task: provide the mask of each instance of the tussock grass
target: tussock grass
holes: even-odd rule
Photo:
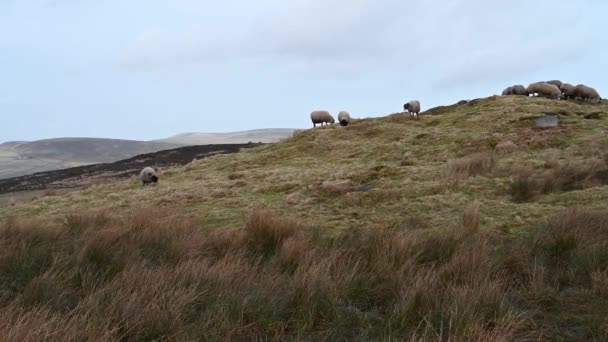
[[[455,179],[464,179],[476,176],[485,176],[491,173],[495,168],[497,162],[495,154],[491,152],[480,152],[469,156],[457,159],[449,160],[447,164],[448,172],[448,177]]]
[[[372,226],[336,236],[318,237],[313,231],[262,206],[250,210],[245,228],[237,230],[208,230],[193,226],[191,219],[144,208],[127,218],[97,213],[82,213],[76,230],[68,224],[51,225],[14,221],[4,224],[0,231],[0,245],[20,247],[1,250],[0,282],[2,286],[0,326],[6,337],[22,340],[98,340],[117,341],[251,339],[300,340],[304,336],[314,339],[347,340],[474,340],[601,339],[607,334],[600,323],[606,315],[608,299],[606,285],[608,212],[573,208],[562,211],[531,231],[531,236],[514,236],[479,228],[480,202],[473,202],[462,211],[463,223],[441,229],[404,229],[400,227]],[[156,254],[147,252],[152,241]]]
[[[604,160],[602,155],[580,160],[559,160],[559,152],[551,151],[543,157],[543,169],[535,169],[529,166],[518,166],[512,172],[512,174],[509,192],[513,200],[517,202],[525,202],[533,200],[543,194],[580,190],[601,186],[608,185],[608,165]]]

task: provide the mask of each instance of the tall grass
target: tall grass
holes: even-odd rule
[[[375,340],[448,341],[602,340],[608,336],[606,321],[608,314],[608,212],[568,208],[525,234],[514,235],[483,229],[479,202],[473,202],[462,212],[462,221],[449,228],[413,229],[401,225],[355,229],[339,234],[320,234],[261,206],[250,210],[244,229],[208,230],[189,219],[154,209],[137,209],[127,217],[115,217],[106,212],[71,214],[59,223],[7,220],[0,229],[0,330],[7,341],[61,341],[254,340]]]
[[[477,176],[485,176],[491,173],[495,169],[497,161],[496,155],[492,152],[480,152],[462,158],[449,160],[447,164],[447,174],[450,179],[464,179]]]

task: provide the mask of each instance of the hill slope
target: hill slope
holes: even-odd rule
[[[605,251],[608,245],[608,103],[592,104],[510,96],[483,99],[466,104],[430,109],[417,122],[401,114],[352,122],[347,128],[335,126],[307,130],[283,142],[201,160],[165,172],[159,185],[145,188],[131,180],[90,187],[86,190],[0,208],[7,234],[1,235],[4,245],[33,246],[32,261],[18,254],[6,256],[13,268],[0,268],[7,276],[0,279],[7,290],[3,320],[15,336],[56,336],[82,338],[82,330],[97,336],[142,340],[171,336],[193,339],[361,340],[603,340],[606,336],[608,261]],[[558,115],[559,127],[535,128],[534,120],[546,114]],[[48,256],[47,246],[67,246],[52,251],[57,263],[32,267]],[[59,308],[35,312],[48,301]],[[15,322],[38,329],[13,328]],[[74,292],[80,294],[70,302],[64,297]]]
[[[260,129],[237,132],[217,133],[183,133],[168,138],[157,140],[155,141],[162,142],[189,145],[220,144],[242,144],[250,142],[274,143],[291,136],[294,130],[295,129],[281,128],[271,128],[267,129]]]
[[[112,162],[141,154],[155,152],[161,150],[175,148],[181,146],[180,144],[113,139],[83,138],[59,138],[25,142],[9,142],[0,144],[0,178],[8,178],[31,173],[105,162]]]
[[[182,168],[169,170],[163,183],[156,188],[143,190],[134,184],[121,182],[79,194],[101,207],[114,207],[120,204],[103,198],[109,193],[120,193],[123,198],[137,201],[146,196],[168,196],[186,193],[196,193],[196,198],[181,204],[185,210],[202,213],[209,217],[220,216],[219,225],[240,223],[242,210],[252,203],[264,202],[282,211],[293,212],[293,206],[285,202],[285,196],[296,193],[309,200],[295,205],[296,212],[309,223],[326,228],[347,227],[360,219],[349,216],[354,212],[367,212],[368,200],[382,194],[392,198],[374,203],[374,208],[366,218],[365,223],[395,221],[403,215],[403,207],[439,225],[450,221],[462,206],[474,198],[484,198],[488,209],[492,208],[493,224],[511,223],[514,212],[524,221],[545,216],[549,208],[560,209],[571,196],[570,192],[546,195],[540,202],[523,206],[512,202],[506,192],[513,167],[526,164],[536,168],[548,158],[575,161],[590,157],[606,139],[608,105],[581,104],[532,98],[494,97],[467,105],[436,108],[427,112],[424,120],[415,121],[398,114],[381,118],[356,121],[346,128],[335,126],[324,129],[307,130],[284,142],[254,149],[234,155],[213,157]],[[448,175],[448,161],[491,150],[498,144],[510,141],[516,145],[513,152],[500,157],[492,177],[473,177],[455,183]],[[333,196],[320,188],[323,181],[351,180],[358,185],[370,186],[371,191]],[[560,114],[561,126],[557,128],[535,129],[532,120],[546,113]],[[79,205],[69,198],[56,198],[50,205]],[[311,210],[319,207],[332,215],[316,215]],[[585,119],[585,114],[596,113],[600,119]],[[599,189],[592,188],[577,195],[593,192],[597,197]],[[222,198],[214,198],[214,193],[223,193]]]

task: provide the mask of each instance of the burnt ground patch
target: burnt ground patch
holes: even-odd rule
[[[239,152],[243,148],[250,148],[265,145],[261,143],[249,143],[247,144],[224,144],[188,146],[141,155],[111,163],[102,163],[57,170],[41,172],[33,174],[0,180],[0,194],[13,192],[51,189],[70,188],[130,177],[139,173],[144,166],[151,166],[164,168],[184,165],[196,159],[201,159],[218,154],[226,154]]]

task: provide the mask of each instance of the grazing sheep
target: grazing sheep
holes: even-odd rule
[[[311,120],[313,124],[313,127],[316,127],[316,124],[321,124],[322,127],[325,124],[332,124],[336,121],[335,120],[330,114],[328,111],[312,111],[310,115]]]
[[[341,126],[346,126],[350,123],[351,119],[351,118],[348,112],[344,111],[340,111],[338,115],[338,122],[339,122]]]
[[[538,93],[536,89],[539,84],[544,83],[542,82],[537,82],[529,84],[525,91],[527,91],[529,95],[534,96]]]
[[[512,91],[512,95],[518,95],[527,96],[529,95],[526,89],[523,85],[515,85],[511,87]]]
[[[557,99],[561,96],[561,91],[557,86],[543,82],[538,82],[536,83],[530,84],[526,90],[531,95],[537,94],[540,96]]]
[[[576,96],[576,91],[575,93],[576,88],[574,85],[567,83],[565,83],[560,86],[560,91],[562,92],[563,98],[568,99],[574,99]]]
[[[551,84],[557,86],[559,89],[563,83],[561,81],[557,80],[552,80],[550,81],[546,81],[545,83]]]
[[[595,89],[582,84],[580,84],[576,86],[575,91],[575,96],[582,99],[584,101],[588,100],[590,101],[597,100],[598,102],[602,100],[599,94]]]
[[[503,96],[512,95],[513,93],[513,87],[510,86],[508,87],[502,91],[501,95]]]
[[[419,119],[420,106],[420,102],[416,100],[414,100],[406,103],[405,103],[403,107],[405,111],[408,111],[410,115],[411,116],[415,115],[416,119]]]
[[[158,181],[158,177],[155,169],[151,167],[145,167],[140,173],[140,179],[142,180],[143,186],[145,186],[151,183],[157,183]]]

